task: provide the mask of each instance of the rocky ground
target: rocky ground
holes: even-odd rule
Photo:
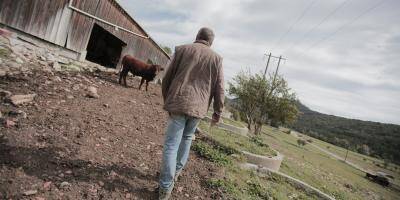
[[[167,116],[163,110],[159,85],[151,84],[148,92],[136,90],[139,83],[136,79],[130,78],[128,84],[135,87],[126,88],[117,84],[117,74],[95,65],[63,63],[49,50],[38,51],[31,45],[14,47],[8,38],[0,35],[0,178],[0,199],[156,199],[157,194],[156,190],[161,159],[162,145]],[[192,153],[188,166],[175,187],[173,199],[223,199],[222,193],[208,188],[205,183],[210,177],[217,177],[220,173],[217,167]]]

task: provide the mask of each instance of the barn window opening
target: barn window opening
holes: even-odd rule
[[[92,30],[87,48],[86,60],[96,63],[105,67],[112,68],[116,68],[116,67],[121,56],[122,49],[127,45],[121,40],[103,28],[96,24],[95,23]]]

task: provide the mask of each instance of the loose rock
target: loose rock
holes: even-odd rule
[[[0,89],[0,97],[4,97],[7,98],[11,96],[13,94],[9,91],[3,90]]]
[[[4,125],[6,128],[10,128],[16,125],[16,123],[14,121],[10,120],[6,119],[8,120],[5,120]]]
[[[36,94],[30,94],[26,95],[14,95],[9,98],[11,99],[9,99],[12,104],[16,106],[19,105],[26,103],[32,102],[36,96]]]
[[[46,182],[43,184],[43,188],[46,190],[48,190],[50,187],[52,183],[53,182],[49,181],[47,182]]]
[[[58,62],[54,61],[49,63],[53,68],[55,71],[61,71],[62,70],[61,66]]]
[[[60,184],[60,188],[65,188],[71,186],[71,184],[65,181]]]
[[[36,194],[37,194],[38,191],[36,190],[27,190],[29,191],[25,191],[23,194],[26,196],[30,196]]]
[[[6,76],[7,72],[6,74],[6,70],[5,72],[4,70],[0,69],[0,77]]]
[[[10,110],[9,115],[13,117],[17,117],[24,118],[24,119],[28,117],[27,116],[26,112],[25,112],[21,110],[16,110],[18,111],[11,111]]]
[[[88,88],[88,92],[87,96],[91,98],[99,98],[99,96],[97,92],[97,89],[95,87],[91,86],[89,87]]]
[[[19,57],[15,59],[16,62],[20,64],[23,64],[25,62],[20,58]]]

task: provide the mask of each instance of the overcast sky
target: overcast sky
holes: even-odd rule
[[[193,42],[195,35],[200,27],[207,26],[215,31],[216,37],[213,47],[224,59],[225,80],[229,81],[235,74],[244,69],[250,68],[252,72],[258,72],[264,68],[266,60],[264,54],[270,52],[277,56],[281,55],[288,59],[281,64],[280,73],[288,80],[289,84],[303,103],[312,109],[324,113],[359,119],[400,124],[400,0],[394,0],[273,0],[170,0],[119,0],[121,4],[142,27],[159,43],[173,48],[177,45]],[[273,71],[276,64],[276,60],[270,65],[269,72]]]

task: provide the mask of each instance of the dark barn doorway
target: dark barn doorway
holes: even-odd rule
[[[121,56],[122,48],[127,45],[115,36],[110,33],[95,23],[92,30],[87,48],[87,52],[86,59],[90,61],[101,65],[110,68],[116,68],[116,67]]]

